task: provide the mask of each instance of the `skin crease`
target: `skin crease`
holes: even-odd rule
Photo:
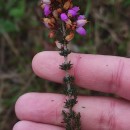
[[[79,103],[75,106],[74,110],[81,113],[82,130],[130,130],[130,93],[129,95],[130,89],[130,79],[129,81],[130,73],[130,60],[126,58],[109,56],[98,55],[94,55],[76,54],[72,53],[69,57],[73,64],[73,69],[69,72],[74,75],[76,79],[75,82],[78,86],[85,88],[104,92],[109,93],[113,93],[121,97],[116,99],[107,97],[101,97],[79,96],[78,99]],[[63,127],[61,112],[63,108],[63,104],[65,99],[65,95],[46,93],[29,93],[20,97],[16,103],[15,109],[17,117],[21,120],[14,126],[13,130],[29,130],[27,129],[35,130],[39,129],[54,130],[65,130]],[[41,52],[34,57],[32,64],[33,69],[36,74],[41,77],[48,80],[61,83],[64,75],[64,72],[57,67],[63,62],[63,57],[60,57],[57,52]]]

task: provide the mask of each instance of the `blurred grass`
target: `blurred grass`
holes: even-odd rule
[[[62,92],[62,89],[59,84],[53,83],[39,78],[34,75],[31,68],[31,61],[35,54],[43,50],[56,50],[54,43],[46,36],[48,35],[47,31],[40,22],[40,12],[38,6],[38,0],[29,1],[23,0],[19,1],[15,0],[1,0],[0,3],[0,51],[0,130],[7,130],[12,129],[12,127],[17,120],[14,113],[14,105],[18,97],[23,94],[27,92],[34,92],[32,91],[41,92]],[[130,0],[96,0],[80,0],[76,3],[82,6],[81,12],[85,14],[90,22],[88,23],[87,27],[88,35],[81,40],[80,36],[76,35],[75,39],[72,44],[72,50],[75,52],[99,54],[110,55],[114,55],[121,56],[130,57],[130,24]],[[92,91],[84,91],[83,89],[79,89],[81,94],[102,95],[107,95],[105,94]]]

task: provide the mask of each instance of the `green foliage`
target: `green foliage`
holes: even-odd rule
[[[12,22],[8,20],[2,19],[0,19],[0,33],[4,31],[7,32],[13,32],[17,30],[17,29],[16,25]]]
[[[4,31],[5,32],[9,32],[9,33],[21,31],[20,29],[22,25],[21,24],[24,20],[31,17],[32,15],[27,17],[26,11],[28,11],[28,8],[26,7],[27,3],[25,0],[18,1],[16,0],[7,0],[6,2],[2,0],[0,3],[1,4],[0,8],[0,12],[3,12],[1,13],[0,14],[0,33]],[[31,9],[31,6],[34,6],[35,2],[36,1],[31,1],[30,3],[29,1],[30,7]],[[33,26],[37,26],[37,22],[33,21],[35,22],[31,22],[32,27]]]
[[[6,3],[6,5],[4,1],[1,1],[0,13],[1,12],[2,12],[0,16],[1,17],[0,22],[0,32],[4,31],[7,32],[13,32],[18,31],[17,24],[15,21],[20,20],[22,20],[20,19],[24,16],[25,10],[25,2],[24,0],[20,1],[12,0],[13,1],[8,0]]]
[[[26,5],[24,0],[20,1],[18,1],[17,4],[17,6],[13,7],[9,12],[9,16],[13,17],[15,19],[21,19],[25,14],[25,9]]]
[[[123,3],[124,6],[130,6],[130,0],[124,0]]]

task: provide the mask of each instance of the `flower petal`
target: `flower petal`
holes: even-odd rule
[[[76,30],[77,33],[83,36],[85,36],[87,32],[86,31],[83,27],[78,27]]]
[[[87,20],[86,20],[80,19],[82,20],[77,20],[76,22],[78,27],[84,26],[87,22]]]
[[[75,6],[71,9],[77,12],[81,9],[80,8],[76,6]]]
[[[62,21],[67,21],[68,20],[68,16],[64,13],[63,12],[60,16]]]
[[[69,10],[68,11],[68,16],[71,16],[72,17],[77,15],[77,12],[71,9]]]
[[[78,20],[85,19],[85,15],[79,15],[78,18]]]
[[[47,15],[51,14],[50,5],[46,4],[44,8],[44,12],[45,16],[49,16]]]

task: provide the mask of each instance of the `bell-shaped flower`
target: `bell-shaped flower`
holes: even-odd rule
[[[86,18],[85,15],[79,15],[78,18],[78,20],[81,20],[82,18],[82,20]]]
[[[48,18],[43,18],[43,22],[47,28],[54,28],[55,27],[54,22],[52,19]]]
[[[47,15],[51,14],[50,5],[46,4],[44,8],[44,12],[45,16],[49,16]]]
[[[68,16],[73,17],[77,15],[79,10],[80,10],[79,7],[76,6],[68,10]]]
[[[62,13],[60,16],[61,20],[66,22],[67,20],[68,22],[68,15],[67,17],[66,13]]]
[[[65,10],[68,10],[71,5],[71,1],[66,1],[63,7]]]
[[[83,19],[79,20],[76,21],[77,27],[81,27],[85,25],[87,22],[87,20]]]
[[[71,33],[65,37],[65,40],[69,42],[70,41],[74,38],[74,33],[73,32],[69,32]]]
[[[77,33],[83,36],[85,36],[87,32],[86,31],[83,27],[78,27],[76,30]]]
[[[76,6],[75,6],[71,9],[77,12],[81,9],[80,8]]]

